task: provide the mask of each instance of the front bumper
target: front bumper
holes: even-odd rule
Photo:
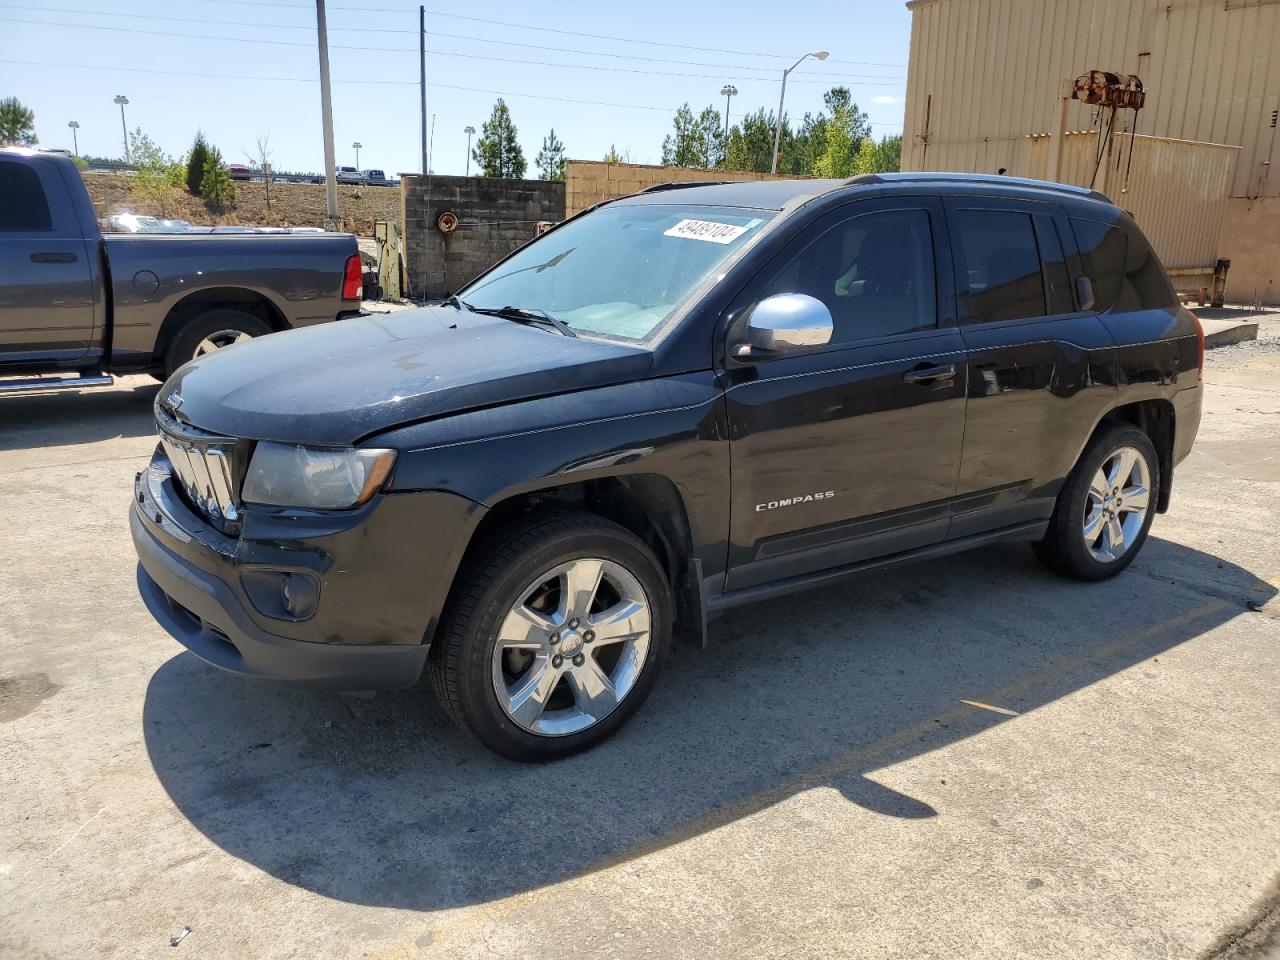
[[[278,511],[246,512],[240,538],[225,537],[188,508],[173,486],[163,454],[159,453],[137,479],[129,524],[139,561],[137,579],[140,596],[155,619],[178,641],[206,662],[235,674],[341,690],[393,689],[412,685],[420,678],[429,650],[429,639],[478,506],[464,499],[436,493],[387,495],[356,511],[339,516]],[[264,615],[247,592],[244,574],[305,571],[321,584],[317,610],[303,622]]]

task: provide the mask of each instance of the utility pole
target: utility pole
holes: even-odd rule
[[[725,120],[725,132],[726,146],[729,135],[729,122],[730,100],[732,96],[738,94],[738,89],[733,84],[725,84],[719,92],[726,97]]]
[[[130,102],[126,95],[117,95],[114,99],[114,103],[120,106],[122,126],[122,135],[124,150],[124,156],[126,164],[130,162],[128,138],[124,107]]]
[[[425,21],[425,5],[420,5],[420,123],[421,145],[421,172],[425,176],[429,173],[428,154],[428,136],[426,98],[426,58],[425,40],[426,36]]]
[[[469,176],[469,164],[471,157],[471,140],[472,136],[475,132],[475,128],[469,125],[464,128],[464,131],[467,135],[466,162],[466,176]]]
[[[781,131],[783,119],[783,109],[785,97],[785,90],[787,78],[790,72],[797,68],[802,62],[810,57],[824,62],[830,54],[824,50],[805,54],[790,67],[783,71],[782,82],[778,112],[776,120],[775,136],[772,156],[771,173],[776,175],[778,163]]]
[[[327,44],[327,27],[324,0],[316,0],[318,45],[319,57],[324,157],[326,176],[326,228],[331,229],[338,219],[337,192],[330,83],[328,51]]]
[[[72,130],[73,136],[73,154],[78,157],[78,142],[77,131],[80,125],[77,121],[73,120],[68,122],[68,127]]]

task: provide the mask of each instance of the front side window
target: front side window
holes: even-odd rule
[[[53,229],[50,211],[38,174],[31,167],[11,161],[0,161],[0,232],[48,232]]]
[[[458,294],[467,305],[480,309],[518,308],[543,311],[566,323],[575,332],[640,341],[654,337],[662,325],[727,258],[750,240],[772,216],[771,212],[732,207],[713,207],[673,204],[613,204],[572,221],[521,250]]]
[[[874,212],[858,216],[832,227],[789,260],[767,284],[763,296],[785,293],[803,293],[821,300],[831,311],[834,329],[831,343],[839,344],[929,329],[936,326],[935,272],[929,214],[921,209]]]

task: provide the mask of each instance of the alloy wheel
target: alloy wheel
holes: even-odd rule
[[[212,333],[200,340],[195,349],[193,359],[226,347],[253,339],[251,333],[233,329],[228,329]]]
[[[1099,468],[1090,483],[1085,504],[1082,533],[1085,544],[1094,559],[1104,563],[1114,562],[1124,556],[1136,541],[1141,532],[1151,505],[1150,468],[1144,456],[1135,448],[1126,446],[1113,451]]]
[[[637,578],[616,562],[595,558],[581,558],[562,563],[539,576],[523,590],[501,624],[492,656],[492,681],[497,700],[508,717],[522,729],[543,736],[565,736],[585,730],[607,717],[633,690],[647,661],[651,639],[651,604]]]

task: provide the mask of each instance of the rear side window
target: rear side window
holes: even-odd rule
[[[1131,221],[1109,224],[1073,217],[1071,222],[1081,254],[1082,268],[1093,284],[1097,313],[1112,309],[1123,311],[1166,308],[1176,305],[1177,300],[1163,267],[1143,235]]]
[[[977,209],[957,210],[954,222],[957,228],[966,272],[969,295],[969,319],[973,324],[1047,315],[1045,285],[1032,217],[1028,214],[1012,211]]]
[[[0,161],[0,232],[52,232],[52,219],[44,191],[36,172],[28,166],[10,161]]]
[[[1063,244],[1059,235],[1057,226],[1053,218],[1045,215],[1036,215],[1035,222],[1045,279],[1047,302],[1049,315],[1074,312],[1075,307]]]

